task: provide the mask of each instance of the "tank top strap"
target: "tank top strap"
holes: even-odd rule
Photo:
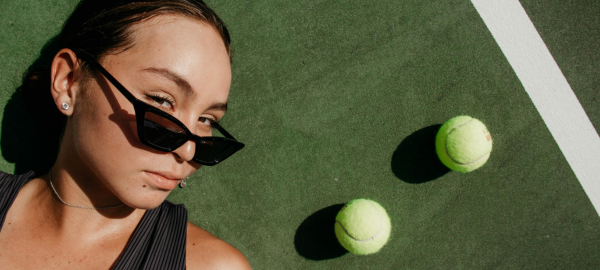
[[[183,205],[176,205],[168,201],[164,201],[159,207],[147,211],[138,225],[123,252],[112,270],[128,270],[135,269],[152,270],[173,269],[181,270],[186,269],[186,248],[187,226],[187,211]]]
[[[35,177],[35,172],[31,171],[24,174],[18,175],[14,175],[0,171],[0,232],[2,228],[7,214],[22,186],[26,183],[31,179]]]

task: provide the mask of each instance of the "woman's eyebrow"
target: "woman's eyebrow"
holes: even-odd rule
[[[184,91],[185,95],[189,97],[194,95],[195,94],[192,90],[190,84],[184,79],[175,73],[167,69],[151,67],[147,68],[141,70],[143,71],[147,71],[156,74],[160,75],[174,82],[175,83]]]
[[[227,103],[216,103],[212,105],[206,110],[218,110],[226,112],[227,110]]]
[[[191,97],[196,93],[192,91],[190,84],[184,79],[175,73],[167,69],[161,68],[150,67],[141,70],[145,71],[160,75],[176,83],[184,92],[186,96]],[[208,110],[218,110],[226,112],[227,110],[227,103],[215,103],[208,108]]]

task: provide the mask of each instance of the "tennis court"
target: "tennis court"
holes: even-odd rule
[[[579,168],[590,180],[591,186],[600,181],[591,174],[598,171],[599,151],[584,160],[568,159],[547,123],[569,126],[571,120],[545,118],[496,39],[480,12],[470,0],[341,1],[301,0],[210,1],[206,1],[223,18],[232,35],[233,77],[228,112],[221,124],[247,147],[217,167],[203,167],[188,180],[188,188],[174,190],[168,200],[186,205],[190,220],[241,250],[255,269],[596,269],[600,268],[600,218],[588,194],[599,190],[585,190],[573,168]],[[58,133],[27,114],[17,90],[24,71],[35,62],[46,61],[55,36],[77,2],[73,0],[0,0],[0,100],[3,105],[0,139],[0,170],[12,173],[47,167],[57,144]],[[519,1],[579,102],[562,102],[556,107],[579,106],[589,121],[569,110],[562,114],[590,124],[587,138],[599,137],[600,114],[600,2],[591,0],[552,1]],[[465,175],[447,170],[435,157],[434,137],[441,124],[456,115],[469,115],[485,122],[494,140],[494,149],[486,166]],[[392,221],[391,241],[376,255],[360,256],[348,253],[337,244],[333,232],[334,216],[344,203],[355,198],[370,198],[385,207]]]

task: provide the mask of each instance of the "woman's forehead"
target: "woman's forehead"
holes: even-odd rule
[[[131,48],[121,53],[109,56],[105,59],[108,65],[114,65],[116,69],[125,67],[138,72],[149,72],[169,79],[178,85],[195,92],[205,92],[206,89],[217,90],[213,95],[223,95],[227,97],[231,80],[231,70],[229,57],[224,44],[219,34],[212,26],[200,21],[179,16],[163,15],[144,22],[133,29],[132,37],[134,42]]]
[[[223,62],[229,62],[229,57],[225,46],[220,36],[213,26],[195,19],[172,15],[162,15],[141,23],[135,28],[131,36],[134,42],[133,46],[124,53],[141,53],[148,57],[159,58],[163,61],[175,62],[182,61],[191,64],[195,61],[203,60],[210,63],[220,64]]]

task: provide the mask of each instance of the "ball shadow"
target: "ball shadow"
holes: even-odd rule
[[[392,171],[398,178],[408,183],[416,184],[423,183],[436,179],[444,175],[450,171],[446,166],[442,164],[437,155],[435,148],[435,137],[441,125],[433,125],[419,130],[413,133],[404,139],[393,153],[391,164]]]
[[[39,174],[47,172],[55,161],[58,151],[60,135],[64,121],[54,104],[49,88],[46,94],[33,96],[23,90],[28,82],[24,80],[22,85],[18,87],[4,107],[0,138],[0,146],[3,158],[8,162],[16,164],[14,174],[21,174],[33,170]],[[54,56],[58,50],[58,39],[56,35],[45,44],[35,62],[30,66],[29,70],[47,69],[48,73]],[[28,96],[26,103],[24,97]]]
[[[345,205],[343,204],[337,204],[322,209],[314,213],[302,222],[295,234],[294,243],[296,249],[299,254],[307,259],[318,261],[336,258],[344,255],[349,252],[341,246],[336,238],[334,230],[335,218],[340,209]]]

